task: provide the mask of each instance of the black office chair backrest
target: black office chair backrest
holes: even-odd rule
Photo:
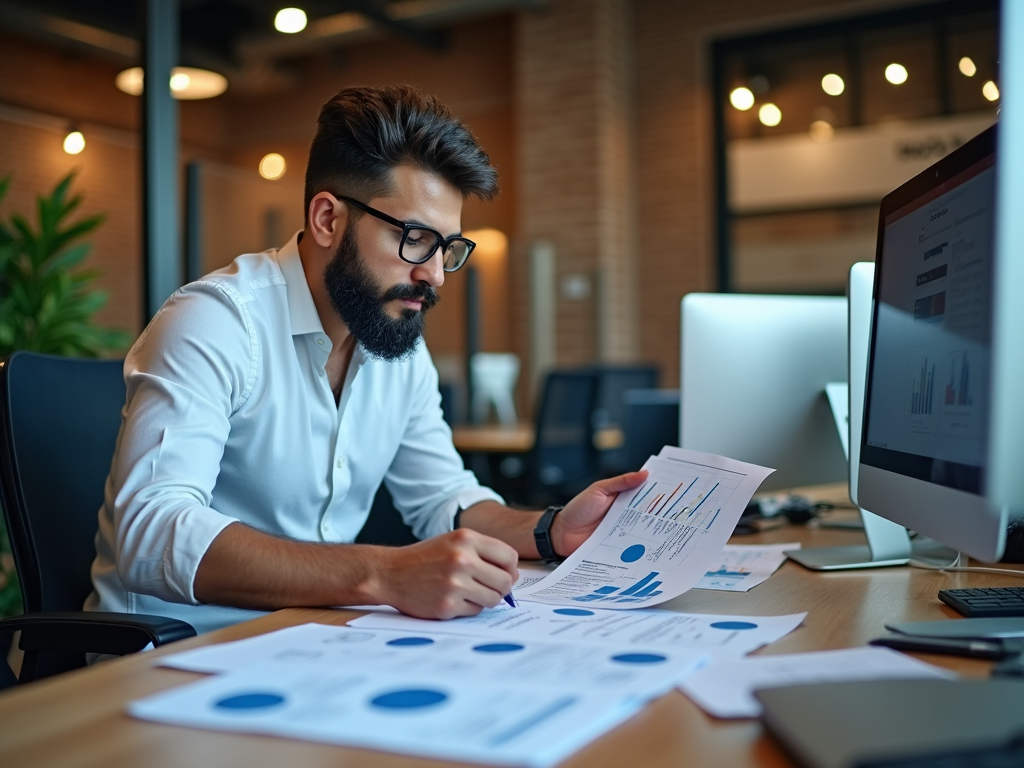
[[[552,371],[547,374],[538,411],[533,462],[534,484],[562,499],[569,497],[597,478],[596,450],[594,446],[593,414],[598,383],[597,376],[591,371]]]
[[[594,425],[597,430],[623,430],[625,422],[624,392],[635,389],[651,389],[657,386],[658,369],[655,365],[601,365],[588,368],[598,376],[598,384],[594,415]],[[610,447],[599,450],[598,459],[601,469],[608,475],[630,470],[624,444],[615,447]]]
[[[623,396],[624,408],[623,430],[624,436],[624,471],[638,470],[651,455],[657,455],[664,445],[679,446],[679,414],[680,394],[678,389],[635,389],[626,391]]]
[[[97,529],[97,513],[103,501],[105,480],[109,471],[126,396],[121,360],[83,360],[17,351],[0,368],[0,498],[8,524],[12,548],[23,593],[26,612],[79,610],[92,588],[89,571],[95,555],[94,539]]]

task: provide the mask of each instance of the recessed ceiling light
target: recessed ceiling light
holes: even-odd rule
[[[74,130],[67,134],[63,143],[63,149],[67,154],[76,155],[83,151],[86,143],[82,131]]]
[[[839,96],[844,92],[845,84],[841,76],[837,74],[831,73],[825,75],[821,81],[821,87],[826,94],[833,96]]]
[[[261,159],[259,166],[259,173],[265,178],[271,180],[276,180],[280,178],[284,175],[286,168],[285,160],[282,155],[275,153],[269,153]]]
[[[895,85],[899,85],[905,82],[908,78],[908,71],[903,65],[896,63],[890,63],[885,70],[885,77],[888,82]]]
[[[998,88],[994,81],[989,80],[983,85],[982,92],[986,99],[993,102],[998,100],[1000,97],[1000,93]]]
[[[782,116],[781,110],[774,103],[766,103],[761,106],[759,110],[758,115],[760,122],[765,125],[771,127],[777,126],[781,122]]]
[[[755,98],[753,92],[748,88],[740,86],[731,91],[730,96],[730,102],[735,109],[742,111],[748,110],[753,106]]]
[[[967,77],[973,77],[977,71],[976,65],[970,57],[964,56],[959,60],[958,67],[960,72]]]
[[[302,9],[292,7],[279,10],[276,15],[274,21],[274,25],[276,30],[283,33],[293,34],[302,31],[307,25],[307,18],[306,14]]]
[[[174,67],[169,82],[169,87],[174,98],[184,100],[194,100],[211,98],[222,94],[227,88],[228,83],[224,76],[212,71],[188,67]],[[142,67],[135,67],[119,72],[114,82],[119,90],[134,96],[142,95],[144,88],[144,73]]]

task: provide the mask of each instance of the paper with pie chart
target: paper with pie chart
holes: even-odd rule
[[[720,456],[666,446],[658,457],[651,457],[643,467],[650,473],[645,483],[630,491],[620,493],[602,523],[581,547],[547,577],[515,592],[517,599],[565,605],[591,605],[612,610],[647,607],[669,600],[692,588],[706,574],[725,545],[752,496],[763,481],[774,470]]]
[[[514,680],[383,672],[379,668],[329,667],[315,662],[253,665],[149,696],[128,705],[130,715],[159,723],[214,730],[255,733],[480,764],[542,768],[554,765],[593,739],[636,713],[643,703],[640,699],[625,700],[594,690],[523,685]],[[332,762],[359,765],[371,760],[357,756],[332,758]]]

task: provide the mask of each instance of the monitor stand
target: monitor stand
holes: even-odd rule
[[[912,556],[934,558],[938,555],[945,560],[955,558],[957,553],[945,548],[937,548],[935,542],[923,538],[913,544],[906,529],[900,525],[860,508],[860,512],[867,543],[862,545],[794,550],[786,553],[789,558],[810,569],[823,571],[871,568],[906,565]],[[850,429],[848,388],[845,382],[826,384],[825,393],[829,401],[844,450],[848,458],[850,454]]]

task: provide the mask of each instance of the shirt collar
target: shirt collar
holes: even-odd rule
[[[299,231],[277,253],[277,259],[286,283],[287,297],[292,335],[301,335],[311,333],[324,333],[323,326],[312,297],[306,278],[298,249]]]

